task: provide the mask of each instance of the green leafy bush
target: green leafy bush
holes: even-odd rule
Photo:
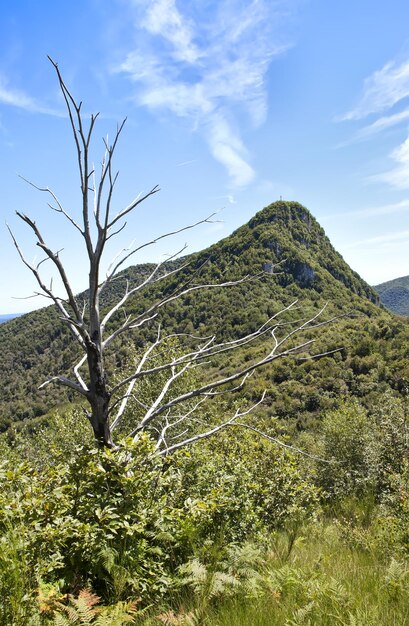
[[[81,446],[70,457],[61,451],[55,453],[53,465],[17,463],[16,449],[0,470],[0,531],[5,537],[8,528],[13,527],[21,539],[21,550],[32,579],[59,584],[63,591],[75,594],[88,585],[106,602],[114,602],[141,595],[144,604],[168,594],[177,584],[177,568],[197,555],[206,560],[216,544],[245,541],[250,536],[264,537],[275,528],[304,523],[317,509],[317,491],[301,472],[292,456],[249,433],[236,431],[186,452],[167,458],[155,456],[153,443],[146,434],[135,443],[125,442],[120,450],[103,450],[90,446]]]
[[[182,511],[175,507],[172,499],[177,473],[152,454],[152,443],[142,436],[136,445],[125,447],[121,452],[84,448],[72,459],[39,472],[24,464],[13,468],[7,463],[1,470],[0,516],[3,530],[8,523],[18,528],[26,546],[27,557],[38,578],[51,581],[62,579],[67,590],[76,591],[89,584],[106,599],[114,601],[131,593],[147,597],[165,593],[171,584],[174,552],[172,546],[180,540]]]

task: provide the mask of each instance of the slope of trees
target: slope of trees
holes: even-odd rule
[[[405,276],[375,286],[374,288],[379,294],[382,304],[387,308],[396,314],[407,316],[409,315],[409,277]]]
[[[62,324],[69,329],[80,355],[71,365],[69,374],[59,373],[47,376],[40,389],[54,383],[68,389],[82,399],[84,412],[100,445],[114,447],[113,431],[119,426],[123,428],[127,405],[131,399],[141,411],[132,411],[133,421],[129,425],[129,434],[136,441],[146,430],[157,439],[157,454],[165,454],[212,435],[224,428],[238,423],[264,400],[265,391],[255,403],[236,408],[231,415],[212,423],[207,422],[202,406],[221,394],[229,394],[243,388],[247,379],[256,370],[280,359],[307,352],[314,341],[307,337],[310,330],[326,325],[318,311],[289,322],[288,315],[296,301],[252,324],[253,328],[229,340],[219,340],[216,334],[205,336],[191,332],[171,333],[157,319],[159,314],[173,303],[183,306],[183,301],[199,292],[209,292],[245,286],[260,274],[247,274],[240,278],[225,277],[215,282],[206,282],[200,276],[200,267],[183,274],[192,262],[177,265],[167,270],[164,262],[159,262],[150,273],[139,272],[139,281],[130,285],[128,280],[118,300],[104,313],[101,308],[103,295],[114,281],[119,270],[141,250],[163,239],[212,221],[210,217],[123,249],[106,265],[105,259],[108,242],[119,235],[127,225],[127,220],[139,205],[158,192],[158,186],[132,200],[114,213],[113,202],[118,174],[114,169],[114,155],[125,121],[119,125],[111,143],[104,139],[105,149],[99,173],[93,165],[93,136],[98,114],[90,116],[89,121],[82,113],[82,103],[75,100],[65,83],[57,64],[50,59],[56,72],[61,93],[64,99],[75,146],[80,184],[79,211],[69,213],[53,190],[28,183],[50,198],[49,209],[62,217],[69,226],[80,234],[87,258],[88,290],[81,299],[76,296],[71,285],[69,267],[62,259],[60,251],[44,238],[42,228],[32,217],[17,211],[17,216],[28,226],[43,257],[37,262],[28,260],[11,228],[7,226],[21,261],[33,275],[38,286],[37,294],[52,302]],[[127,374],[112,380],[106,367],[107,356],[124,336],[137,334],[144,349],[133,353],[133,364]],[[243,355],[243,362],[238,364],[234,371],[224,375],[213,366],[205,382],[189,375],[223,355],[238,353]],[[143,401],[140,390],[152,376],[156,377],[156,390],[148,403]],[[127,305],[133,295],[139,295],[137,310],[129,310]],[[146,292],[152,285],[160,289],[150,292],[154,297],[142,304]],[[50,282],[43,272],[46,261],[54,274]],[[54,275],[63,288],[64,297],[53,286]],[[263,352],[246,350],[250,346],[263,344]],[[179,353],[171,348],[174,340],[178,341]],[[171,255],[170,260],[178,257],[185,248]],[[110,321],[117,317],[117,327],[112,329]],[[157,374],[164,375],[160,383]],[[179,389],[181,379],[185,385]]]
[[[303,247],[298,240],[306,237],[304,219],[293,219],[292,232],[286,225],[286,215],[302,210],[297,203],[275,203],[258,214],[257,224],[243,226],[229,237],[201,253],[178,262],[191,264],[180,272],[179,280],[186,282],[199,267],[201,281],[215,283],[221,280],[243,279],[247,273],[256,274],[268,263],[273,263],[280,274],[273,276],[267,272],[251,282],[230,287],[228,293],[221,290],[191,293],[181,302],[173,302],[158,315],[158,322],[171,333],[218,334],[221,340],[231,340],[256,329],[265,319],[298,298],[303,315],[313,315],[329,300],[328,316],[351,312],[357,317],[338,321],[335,326],[319,329],[316,348],[319,352],[342,346],[344,350],[339,354],[317,362],[298,365],[284,362],[249,380],[250,388],[267,389],[271,400],[265,409],[271,414],[306,417],[332,402],[339,392],[361,396],[368,391],[375,393],[379,385],[404,392],[408,375],[406,363],[407,325],[377,307],[364,294],[374,297],[369,287],[357,278],[333,249],[316,222],[303,207],[302,214],[311,221],[311,247]],[[62,325],[51,307],[14,320],[0,326],[2,349],[0,356],[0,378],[2,389],[0,428],[7,428],[10,423],[45,413],[50,406],[73,399],[73,394],[50,386],[39,391],[38,387],[50,375],[67,374],[78,352],[67,330]],[[127,279],[132,286],[155,267],[146,265],[128,268],[105,294],[101,311],[106,312],[124,288]],[[312,284],[299,283],[296,275],[277,264],[284,259],[295,268],[303,262],[314,269],[315,276]],[[142,299],[136,296],[128,302],[127,313],[137,315],[158,296],[155,286],[149,286]],[[106,363],[110,376],[116,366],[125,366],[127,348],[117,342],[115,359]],[[146,338],[154,341],[155,334],[144,330],[133,339],[138,350],[143,346]],[[171,277],[162,283],[163,293],[171,293],[177,286],[176,278]],[[271,241],[280,241],[280,258],[271,249]],[[120,322],[120,315],[111,319],[109,327],[114,330]],[[326,269],[325,265],[337,268],[338,279]],[[285,383],[282,394],[275,385]],[[174,262],[165,268],[169,270],[176,266]]]
[[[88,153],[96,116],[84,127],[81,112],[55,67],[66,102],[77,151],[81,183],[81,221],[68,214],[52,190],[40,189],[52,197],[54,209],[79,230],[87,248],[90,265],[89,290],[75,296],[60,258],[43,239],[40,228],[29,216],[20,215],[57,271],[66,289],[66,299],[58,298],[41,278],[41,265],[30,265],[12,234],[19,255],[54,306],[0,326],[2,403],[0,446],[0,622],[14,626],[164,624],[176,626],[252,624],[369,626],[406,623],[409,597],[408,388],[408,325],[378,307],[377,295],[335,252],[321,227],[300,203],[274,202],[223,241],[198,254],[157,265],[136,266],[115,274],[134,252],[126,252],[102,278],[99,264],[105,244],[141,198],[113,216],[109,208],[116,178],[112,171],[112,158],[122,127],[106,150],[99,181],[92,182]],[[61,383],[69,395],[53,390],[52,382]],[[92,426],[91,432],[83,418],[84,409]],[[114,427],[118,446],[111,446]]]

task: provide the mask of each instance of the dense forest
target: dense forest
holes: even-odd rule
[[[346,265],[310,212],[299,203],[279,201],[269,205],[226,239],[199,253],[167,264],[164,271],[182,268],[158,285],[149,284],[127,304],[127,315],[146,309],[155,298],[195,279],[204,284],[252,278],[227,288],[195,291],[166,305],[155,322],[178,336],[216,335],[227,342],[254,331],[268,318],[297,300],[292,309],[282,314],[280,332],[296,326],[307,347],[256,370],[243,387],[228,395],[216,395],[197,420],[213,426],[245,402],[255,404],[265,391],[265,401],[239,423],[170,455],[156,455],[153,429],[131,441],[124,427],[117,447],[110,449],[97,446],[77,395],[56,386],[37,389],[50,376],[69,372],[78,356],[77,346],[51,306],[0,325],[0,378],[2,391],[0,407],[1,487],[0,615],[2,624],[39,626],[51,624],[230,625],[401,625],[409,623],[409,522],[408,455],[409,330],[407,318],[395,316],[380,305],[377,293]],[[106,367],[111,380],[132,367],[132,362],[157,331],[155,327],[136,330],[114,345]],[[256,361],[264,343],[261,339],[233,353],[216,355],[193,373],[200,385],[216,371],[230,374],[242,362]],[[126,284],[140,284],[153,268],[149,264],[125,269],[103,297],[106,309],[121,296]],[[138,389],[138,402],[128,404],[125,426],[140,409],[140,404],[149,405],[162,380],[157,375]],[[317,315],[322,324],[303,331],[302,322]],[[180,339],[166,348],[176,352],[189,346]],[[123,311],[109,321],[113,330],[122,322]]]
[[[379,320],[379,324],[395,323],[389,315],[384,316],[377,306],[378,296],[343,260],[330,243],[323,230],[307,210],[299,204],[278,202],[260,212],[247,224],[219,243],[200,253],[173,263],[190,264],[162,286],[163,292],[171,291],[177,281],[186,282],[193,276],[203,284],[242,279],[247,275],[255,276],[252,281],[225,289],[195,292],[184,300],[171,303],[161,312],[159,321],[170,332],[197,332],[204,335],[213,333],[222,339],[230,339],[252,331],[269,317],[298,298],[297,313],[306,318],[329,302],[327,317],[340,313],[351,314],[343,323],[351,326],[351,334],[329,328],[327,343],[318,337],[319,348],[344,347],[343,358],[348,357],[348,348],[344,343],[351,340],[351,351],[356,342],[353,329],[362,327],[362,323],[353,321],[362,315]],[[74,362],[76,347],[67,328],[60,323],[54,308],[46,308],[0,326],[0,338],[3,348],[0,358],[0,379],[3,391],[0,428],[6,428],[10,423],[44,414],[51,405],[61,402],[61,389],[51,388],[38,392],[37,387],[49,376],[68,372]],[[147,275],[153,266],[145,265],[131,267],[123,272],[104,295],[104,303],[107,308],[122,295],[127,280],[132,285]],[[140,298],[135,298],[127,306],[127,315],[139,311],[156,297],[155,289],[148,287]],[[147,336],[140,331],[132,340],[141,348]],[[117,345],[115,360],[121,361],[121,347]],[[112,323],[118,325],[122,315],[119,311]],[[343,337],[337,345],[336,331]],[[330,360],[336,365],[339,355]],[[396,377],[403,370],[397,368]],[[376,330],[367,331],[376,335]]]
[[[409,315],[409,276],[404,276],[375,286],[374,288],[379,294],[382,304],[396,314],[405,316]]]

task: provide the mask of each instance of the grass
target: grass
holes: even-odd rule
[[[328,522],[309,526],[295,538],[284,533],[273,535],[266,551],[252,544],[220,548],[218,556],[205,565],[196,559],[184,572],[185,585],[170,606],[145,608],[133,622],[139,626],[409,626],[409,561],[392,555],[379,544],[373,529],[336,522]],[[9,541],[2,546],[0,586],[3,596],[0,607],[9,608],[2,615],[3,623],[15,626],[53,624],[53,618],[40,617],[24,596],[27,572],[21,557],[18,538],[10,534]]]
[[[203,605],[203,597],[194,596],[184,600],[174,612],[162,613],[159,619],[144,620],[143,624],[164,624],[168,626],[386,626],[409,626],[409,563],[385,556],[380,548],[349,545],[344,533],[335,523],[313,528],[303,537],[298,537],[289,556],[288,554],[288,537],[282,534],[275,537],[259,576],[258,584],[248,593],[244,584],[229,598],[222,594],[218,597],[209,598],[207,604]]]

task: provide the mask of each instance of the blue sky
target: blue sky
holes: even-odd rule
[[[54,71],[46,55],[56,60],[74,96],[83,102],[84,113],[102,112],[95,131],[95,163],[103,157],[103,137],[114,135],[117,122],[128,117],[117,153],[117,166],[120,172],[116,204],[118,209],[138,194],[159,183],[162,191],[142,205],[108,253],[114,255],[123,247],[198,220],[221,209],[220,223],[202,226],[175,239],[147,249],[134,262],[154,261],[174,252],[187,241],[190,251],[201,249],[231,233],[264,206],[281,197],[303,203],[321,223],[336,248],[360,275],[372,284],[409,274],[409,6],[407,0],[346,0],[339,2],[316,0],[77,0],[56,2],[21,0],[2,3],[0,26],[0,155],[2,178],[0,189],[0,313],[29,310],[47,304],[41,299],[22,299],[37,289],[33,277],[20,263],[4,224],[9,223],[29,260],[41,258],[27,229],[14,214],[17,209],[33,217],[65,261],[76,291],[86,288],[86,263],[79,239],[60,216],[47,209],[47,198],[25,183],[19,174],[42,186],[50,186],[74,217],[78,214],[79,200],[74,147]]]

